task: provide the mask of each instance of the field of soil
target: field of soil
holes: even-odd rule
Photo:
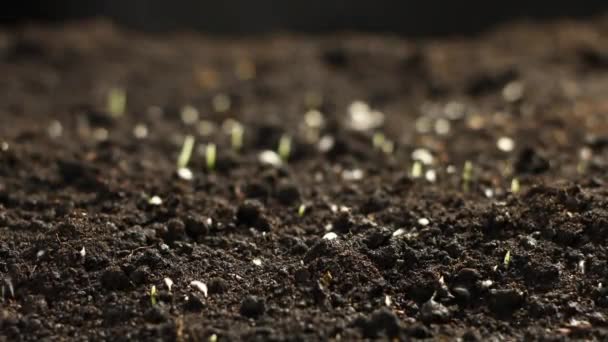
[[[186,34],[143,35],[93,21],[52,28],[38,26],[0,32],[0,341],[89,341],[358,340],[365,339],[494,341],[511,340],[608,340],[608,17],[586,21],[507,25],[477,36],[414,40],[385,35],[339,34],[328,36],[279,35],[233,39]]]

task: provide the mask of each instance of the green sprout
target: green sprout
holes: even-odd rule
[[[110,115],[116,118],[123,116],[125,112],[127,98],[125,90],[121,88],[111,88],[108,94],[107,101],[107,109]]]
[[[208,341],[209,342],[217,342],[218,338],[216,334],[213,334],[209,336]]]
[[[151,288],[149,295],[150,295],[150,299],[151,303],[153,306],[157,304],[157,302],[158,294],[157,289],[155,285],[154,284]]]
[[[242,125],[238,123],[234,123],[234,124],[231,129],[231,143],[232,147],[235,151],[239,151],[242,147],[243,145],[243,141],[244,129]]]
[[[520,182],[518,178],[513,178],[511,182],[511,186],[510,188],[512,193],[515,194],[519,192],[520,190]]]
[[[420,178],[422,175],[423,170],[423,166],[421,162],[417,160],[416,160],[412,166],[411,175],[412,178]]]
[[[184,140],[183,144],[182,149],[178,158],[177,165],[178,170],[184,168],[186,168],[188,164],[191,157],[195,142],[195,140],[193,136],[189,135],[187,135]]]
[[[386,141],[385,135],[383,133],[379,132],[378,132],[373,135],[372,140],[373,147],[377,149],[381,149],[385,143]]]
[[[511,260],[511,254],[509,249],[505,254],[503,263],[506,270],[507,268],[508,270]]]
[[[305,204],[301,204],[298,209],[298,215],[299,217],[303,217],[305,214],[307,208]]]
[[[215,169],[216,164],[216,160],[217,150],[216,145],[212,143],[208,143],[206,147],[205,151],[207,170],[211,170]]]
[[[278,149],[278,154],[283,161],[287,161],[289,159],[291,152],[291,138],[287,135],[283,135],[280,139]]]
[[[463,182],[463,191],[468,192],[470,188],[470,184],[472,180],[473,176],[473,165],[471,161],[466,161],[463,168],[462,178]]]

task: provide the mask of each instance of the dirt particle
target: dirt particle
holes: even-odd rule
[[[444,322],[450,317],[450,313],[449,309],[442,304],[435,301],[432,296],[428,301],[424,303],[420,309],[419,317],[423,322],[427,323],[431,323]]]
[[[115,266],[111,266],[102,273],[101,279],[101,283],[103,287],[109,290],[126,290],[129,286],[129,279],[120,267]]]
[[[264,314],[266,309],[266,305],[264,300],[255,296],[246,296],[242,302],[240,308],[240,314],[246,317],[253,318],[257,318]]]
[[[524,302],[524,298],[523,293],[517,290],[513,289],[505,289],[499,290],[495,289],[490,291],[490,307],[493,312],[499,315],[507,315],[511,314],[514,310],[518,309]]]
[[[214,277],[209,280],[208,284],[208,288],[209,294],[220,294],[226,292],[228,288],[228,283],[222,278],[218,277]]]

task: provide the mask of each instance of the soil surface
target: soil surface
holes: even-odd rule
[[[351,34],[317,37],[279,35],[260,38],[230,39],[183,34],[145,36],[98,22],[84,22],[61,28],[32,27],[0,34],[0,341],[41,340],[161,340],[165,341],[425,339],[434,340],[607,340],[608,331],[608,20],[600,18],[591,21],[509,25],[476,37],[415,41],[394,37]],[[176,163],[187,134],[196,138],[187,171],[178,173]]]

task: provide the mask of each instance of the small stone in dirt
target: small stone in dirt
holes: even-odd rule
[[[453,288],[451,292],[458,301],[463,302],[467,302],[469,301],[471,296],[470,292],[466,287],[458,286]]]
[[[200,312],[205,306],[204,302],[203,301],[198,295],[194,294],[190,294],[187,298],[184,308],[188,311],[195,312]]]
[[[183,221],[179,219],[175,218],[171,219],[167,222],[167,239],[171,241],[181,240],[184,238],[186,229]]]
[[[524,300],[523,293],[517,290],[513,289],[506,289],[502,290],[490,290],[490,309],[495,313],[501,315],[509,314],[518,308],[522,305]]]
[[[526,173],[539,174],[544,172],[548,170],[550,166],[549,162],[533,148],[527,147],[522,150],[519,155],[515,163],[515,168],[516,172],[521,173]]]
[[[112,266],[104,271],[101,277],[101,283],[103,287],[109,290],[126,290],[129,286],[129,280],[128,278],[121,268],[116,266]]]
[[[264,314],[265,310],[265,301],[255,296],[248,296],[241,302],[240,313],[242,315],[251,318],[256,318]]]
[[[262,204],[256,200],[246,200],[238,207],[236,216],[238,223],[243,224],[249,226],[255,226],[262,214],[263,208]]]
[[[203,236],[209,233],[209,227],[207,223],[207,220],[203,217],[190,215],[185,218],[185,227],[186,231],[191,237],[196,238],[199,236]]]
[[[288,183],[283,184],[279,185],[276,191],[275,197],[284,205],[290,205],[294,203],[300,199],[300,193],[298,189],[295,185]]]
[[[435,301],[433,297],[423,304],[420,310],[420,318],[424,323],[443,322],[449,318],[450,314],[449,310],[442,304]]]
[[[224,293],[228,288],[228,283],[223,279],[219,277],[214,277],[209,280],[208,287],[209,294],[217,294]]]
[[[401,329],[399,318],[390,310],[386,308],[383,308],[376,311],[368,318],[360,318],[355,323],[362,331],[363,335],[367,338],[374,338],[380,336],[383,332],[386,337],[394,337],[398,336]]]

